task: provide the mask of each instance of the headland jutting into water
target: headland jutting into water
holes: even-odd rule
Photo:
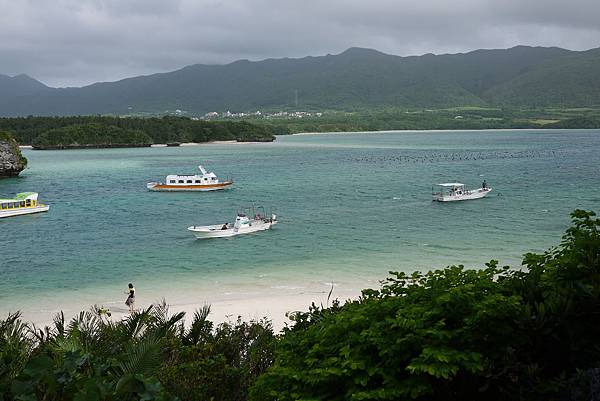
[[[5,178],[18,176],[20,172],[26,168],[27,164],[27,159],[22,155],[17,142],[10,134],[4,132],[0,132],[0,178]]]

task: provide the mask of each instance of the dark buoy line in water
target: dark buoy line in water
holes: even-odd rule
[[[365,163],[384,163],[388,162],[405,163],[426,163],[472,161],[502,159],[523,159],[546,158],[563,158],[568,155],[564,152],[551,150],[540,150],[536,151],[530,150],[512,152],[505,151],[457,152],[437,152],[429,153],[426,151],[419,152],[409,151],[400,151],[404,154],[382,155],[369,155],[351,158],[350,161]]]

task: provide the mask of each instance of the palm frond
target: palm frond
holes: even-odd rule
[[[169,318],[169,306],[164,298],[162,298],[161,301],[156,304],[153,304],[152,316],[158,324],[164,324]]]
[[[65,326],[65,318],[64,313],[62,310],[61,312],[56,314],[53,319],[53,324],[55,332],[57,336],[64,336],[66,331]]]
[[[67,337],[77,339],[82,350],[87,351],[94,348],[96,344],[100,341],[101,333],[100,327],[101,321],[94,313],[87,311],[80,313],[77,317],[73,318],[69,324],[67,332]]]
[[[82,351],[83,349],[81,342],[78,336],[69,336],[65,337],[57,337],[53,342],[51,347],[54,353],[61,356],[69,352],[73,352]]]
[[[44,326],[43,328],[39,328],[34,324],[30,324],[28,330],[29,328],[29,335],[40,345],[42,345],[51,342],[55,338],[55,334],[49,326]]]
[[[152,319],[151,312],[154,306],[152,305],[145,310],[141,311],[136,311],[123,320],[119,326],[119,328],[121,331],[122,335],[128,338],[138,338],[142,336],[147,328]]]
[[[188,343],[195,344],[206,341],[212,332],[213,325],[211,321],[207,320],[211,309],[210,305],[204,305],[202,308],[195,310],[191,326],[189,330],[185,335],[185,339]]]
[[[171,335],[175,335],[180,328],[177,324],[185,317],[185,312],[180,312],[170,317],[169,307],[164,298],[159,303],[154,305],[150,315],[151,315],[148,331],[151,332],[158,337],[163,337]]]
[[[29,335],[31,328],[25,323],[21,321],[21,312],[16,312],[14,313],[10,313],[5,320],[0,320],[0,343],[10,343],[31,346],[32,342]]]
[[[155,331],[155,335],[159,337],[163,337],[172,336],[176,334],[178,327],[178,323],[182,321],[185,316],[185,312],[182,311],[172,316],[165,322],[161,325],[156,327]]]
[[[4,334],[7,329],[7,328],[12,327],[15,323],[15,322],[19,321],[22,315],[23,314],[19,311],[13,313],[9,313],[6,319],[4,320],[0,320],[0,334]]]
[[[124,355],[124,361],[120,364],[120,368],[122,375],[132,374],[133,375],[140,374],[147,375],[151,375],[160,367],[161,351],[161,340],[154,336],[148,336],[138,341],[127,345]]]
[[[0,320],[0,391],[2,388],[2,382],[8,383],[14,379],[22,370],[29,357],[33,351],[35,343],[30,335],[31,328],[20,320],[21,316],[21,312],[10,313],[5,320]]]

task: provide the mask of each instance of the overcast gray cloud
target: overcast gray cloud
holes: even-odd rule
[[[298,57],[340,52],[351,46],[367,47],[398,55],[465,52],[479,48],[505,48],[520,44],[562,47],[577,50],[600,47],[600,1],[595,0],[357,0],[24,0],[0,0],[0,73],[11,75],[26,73],[52,86],[78,86],[98,81],[116,80],[130,76],[173,70],[194,63],[224,63],[243,58],[254,60],[272,57]]]

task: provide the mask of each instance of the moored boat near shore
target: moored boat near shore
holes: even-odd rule
[[[251,233],[270,229],[273,225],[277,224],[277,216],[272,213],[267,218],[264,212],[264,208],[261,207],[257,208],[249,208],[253,214],[252,218],[248,218],[249,212],[239,211],[233,224],[228,223],[205,226],[191,226],[187,228],[199,239],[214,238],[230,237],[238,235]]]
[[[434,201],[444,202],[457,201],[480,199],[488,195],[493,189],[487,186],[484,181],[481,188],[473,190],[468,190],[464,184],[460,183],[446,183],[438,184],[439,190],[437,191],[432,190],[432,196]]]
[[[152,191],[199,191],[203,192],[227,189],[233,185],[233,180],[230,179],[222,181],[212,172],[209,172],[201,166],[197,166],[202,174],[188,175],[168,175],[164,183],[162,182],[151,182],[147,184],[147,188]]]
[[[37,213],[42,212],[46,212],[49,210],[49,206],[38,202],[38,193],[30,192],[18,193],[13,199],[0,199],[0,218]]]

